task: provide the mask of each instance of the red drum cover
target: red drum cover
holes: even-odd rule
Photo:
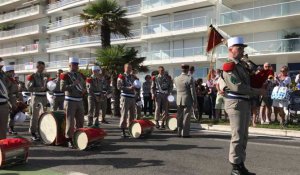
[[[27,139],[21,138],[6,138],[8,139],[4,139],[0,140],[0,167],[11,164],[21,163],[25,163],[27,161],[28,155],[28,151],[30,143]]]

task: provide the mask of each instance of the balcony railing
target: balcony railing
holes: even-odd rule
[[[60,21],[56,21],[52,23],[51,22],[48,26],[48,30],[52,30],[57,28],[66,27],[66,26],[75,24],[84,22],[85,21],[81,19],[80,16],[76,16],[72,17],[63,19]]]
[[[136,39],[141,37],[141,30],[139,29],[135,29],[137,30],[132,30],[130,31],[132,35],[130,38],[125,38],[124,36],[120,35],[113,35],[112,33],[111,37],[111,40],[114,41],[119,41],[129,39]]]
[[[143,34],[145,35],[161,33],[173,31],[177,31],[181,30],[194,28],[207,26],[207,17],[205,16],[203,17],[201,17],[189,19],[181,20],[170,22],[152,25],[146,26],[143,27]]]
[[[92,35],[90,36],[85,36],[79,37],[53,42],[50,43],[48,49],[53,49],[61,47],[66,47],[85,44],[101,43],[101,39],[100,35]],[[132,37],[127,39],[132,39],[140,37],[140,30],[132,30],[131,33],[132,33]],[[112,41],[118,41],[125,40],[126,38],[122,36],[116,35],[112,35],[111,38]]]
[[[20,0],[0,0],[0,6],[13,3],[18,1],[22,1]]]
[[[4,57],[7,56],[11,56],[15,55],[24,54],[28,52],[32,52],[40,50],[39,49],[39,44],[30,44],[32,45],[27,45],[15,47],[0,49],[0,56]]]
[[[220,25],[223,25],[235,23],[246,22],[258,20],[275,17],[279,17],[297,14],[300,14],[300,1],[295,1],[287,2],[275,4],[262,6],[258,7],[239,10],[235,11],[233,10],[228,12],[222,13],[220,13]]]
[[[125,14],[130,15],[137,14],[141,12],[141,6],[139,3],[138,5],[128,6],[124,7],[127,11],[127,13]]]
[[[39,12],[40,7],[38,6],[40,5],[35,5],[37,6],[33,6],[29,8],[25,8],[25,9],[15,11],[0,15],[0,23],[9,21],[21,18],[28,16],[33,15]]]
[[[179,2],[186,1],[184,0],[143,0],[143,9],[147,9],[159,7],[172,4]]]
[[[251,42],[247,43],[248,45],[248,47],[246,47],[245,52],[251,55],[271,54],[289,53],[292,52],[300,52],[300,38],[290,38],[292,39],[287,39],[271,40],[263,41]],[[223,57],[228,55],[228,51],[227,47],[223,46],[218,49],[219,56]]]
[[[100,35],[93,35],[91,36],[85,36],[79,37],[63,40],[58,41],[49,43],[49,45],[48,49],[53,49],[61,47],[66,47],[85,44],[99,43],[101,38]]]
[[[168,50],[164,50],[147,52],[143,52],[142,55],[142,56],[146,57],[146,61],[156,61],[160,60],[161,61],[165,60],[180,59],[187,57],[192,57],[196,56],[205,55],[205,48],[203,47],[194,47],[192,48],[187,48]],[[182,60],[183,62],[185,61],[183,60]]]
[[[57,61],[47,62],[45,63],[46,69],[57,69],[68,68],[69,63],[68,60],[59,60],[61,61]],[[36,66],[36,63],[32,62],[22,64],[14,65],[15,71],[33,71]],[[89,65],[93,65],[95,62],[96,58],[94,57],[90,58],[80,58],[79,61],[79,66],[83,67]]]
[[[15,29],[7,31],[1,31],[0,34],[0,40],[7,38],[11,38],[15,37],[22,36],[32,33],[36,32],[37,34],[39,31],[39,25],[33,25],[35,26],[30,26],[22,28]]]
[[[82,0],[61,0],[55,3],[52,3],[48,5],[48,10],[52,10],[63,7],[64,6],[77,2],[84,1]]]

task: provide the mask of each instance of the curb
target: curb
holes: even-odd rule
[[[292,137],[299,137],[300,139],[300,131],[289,130],[283,129],[275,129],[259,128],[249,127],[249,134],[258,134],[272,136]],[[231,132],[231,130],[230,126],[226,125],[213,125],[203,124],[199,124],[201,129],[206,130],[214,131]]]

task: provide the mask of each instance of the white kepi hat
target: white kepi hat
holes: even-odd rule
[[[79,59],[75,57],[69,57],[69,63],[78,64],[79,64]]]
[[[4,72],[6,72],[14,70],[14,66],[12,65],[9,65],[5,66],[2,68]]]
[[[96,71],[96,70],[100,71],[101,70],[99,66],[92,66],[91,69],[92,71]]]
[[[244,40],[243,37],[231,37],[233,38],[229,38],[227,41],[228,47],[231,47],[235,45],[239,45],[245,47],[246,47],[248,46],[244,44]]]

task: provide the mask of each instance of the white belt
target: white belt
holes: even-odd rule
[[[46,95],[46,92],[33,92],[33,95]]]
[[[230,93],[226,94],[231,97],[238,97],[250,99],[251,98],[247,95],[237,95]]]
[[[168,93],[167,89],[166,91],[157,91],[157,93],[168,94]]]
[[[66,94],[62,93],[53,93],[54,96],[64,96]]]
[[[65,100],[77,101],[78,102],[82,101],[82,98],[78,97],[80,98],[77,98],[73,97],[67,96],[66,95]]]
[[[129,97],[135,97],[135,95],[133,94],[121,93],[122,96]]]

